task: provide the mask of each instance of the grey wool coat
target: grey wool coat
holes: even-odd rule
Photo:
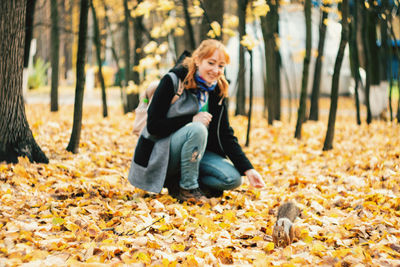
[[[128,177],[129,182],[134,186],[147,191],[158,193],[162,190],[165,181],[169,158],[170,142],[171,136],[162,137],[158,137],[150,134],[146,126],[142,131],[139,137],[135,150]],[[171,105],[167,113],[167,118],[181,117],[186,115],[193,116],[199,111],[197,96],[184,89],[178,100]],[[162,79],[171,79],[176,91],[178,79],[176,75],[170,73]]]

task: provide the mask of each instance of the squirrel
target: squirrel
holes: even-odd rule
[[[293,222],[300,214],[300,209],[292,202],[285,202],[279,207],[277,216],[277,220],[274,226],[272,235],[275,246],[278,247],[280,246],[285,247],[289,245],[293,242],[294,232]]]

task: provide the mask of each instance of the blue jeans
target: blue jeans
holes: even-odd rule
[[[194,189],[199,187],[199,182],[208,187],[220,191],[233,189],[241,185],[241,176],[232,163],[225,158],[212,152],[205,150],[207,144],[208,130],[201,122],[194,122],[188,124],[177,131],[171,136],[170,152],[170,156],[167,173],[167,179],[179,179],[179,186],[187,190]]]

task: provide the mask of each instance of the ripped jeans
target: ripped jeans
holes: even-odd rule
[[[186,190],[198,188],[199,182],[206,186],[220,191],[233,189],[241,185],[241,176],[231,162],[217,154],[205,150],[207,144],[208,130],[201,122],[193,122],[186,125],[174,133],[171,137],[170,152],[170,156],[167,173],[167,179],[179,179],[179,186]]]

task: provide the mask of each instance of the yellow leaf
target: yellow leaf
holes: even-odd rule
[[[339,248],[332,251],[332,256],[336,257],[340,259],[344,258],[345,257],[351,253],[352,251],[351,249],[347,248]]]
[[[72,232],[74,232],[80,229],[79,226],[74,223],[68,222],[63,225],[69,230]]]
[[[159,11],[169,11],[175,8],[174,1],[164,0],[159,0],[157,6],[158,6],[157,9]]]
[[[138,252],[140,253],[137,253],[135,257],[141,262],[145,263],[146,264],[150,264],[151,262],[151,258],[147,253],[143,252]]]
[[[266,16],[270,9],[265,0],[258,0],[253,2],[253,12],[256,17],[261,17]]]
[[[167,231],[171,229],[171,226],[167,224],[163,224],[157,229],[162,232],[163,232]]]
[[[183,244],[178,243],[178,244],[175,243],[171,245],[171,249],[174,251],[179,251],[181,252],[185,250],[185,245]]]
[[[303,242],[307,243],[311,243],[313,240],[313,238],[309,235],[309,231],[306,229],[302,229],[300,233],[300,237],[302,241],[303,239]]]
[[[267,252],[272,252],[270,251],[274,250],[274,243],[272,242],[268,242],[263,248],[263,250]]]
[[[209,233],[212,232],[216,231],[218,228],[218,226],[211,220],[207,217],[203,215],[200,214],[196,216],[198,220],[198,224],[202,227],[203,227],[205,231]]]
[[[148,43],[143,49],[143,51],[147,54],[155,52],[157,48],[157,43],[154,41],[152,41]]]
[[[211,26],[211,27],[213,31],[213,32],[217,37],[221,35],[221,28],[220,24],[216,21],[213,21],[210,26]]]
[[[102,259],[101,256],[97,255],[93,255],[95,256],[90,256],[87,260],[86,258],[86,263],[100,263],[104,261]]]
[[[65,220],[62,218],[58,217],[54,217],[52,221],[53,225],[60,225],[64,224]]]
[[[15,166],[13,170],[14,173],[21,176],[21,177],[28,178],[29,176],[29,175],[23,166],[19,164],[15,165]]]
[[[241,39],[240,44],[247,48],[249,50],[253,50],[259,43],[260,42],[251,35],[246,35],[248,34],[244,35],[242,41]]]
[[[212,250],[213,253],[215,257],[216,257],[220,260],[222,264],[233,264],[233,256],[230,249],[227,248],[223,249],[222,249],[218,247],[214,247]]]
[[[248,213],[247,211],[244,215],[248,218],[251,218],[256,216],[258,214],[256,212],[250,211]]]
[[[229,224],[224,222],[220,222],[222,223],[219,223],[219,226],[224,229],[228,229],[232,226]]]
[[[200,7],[198,5],[194,5],[188,8],[188,9],[191,15],[191,17],[195,18],[198,17],[202,17],[204,12],[204,10]]]
[[[364,249],[363,253],[365,258],[365,262],[370,263],[372,263],[372,258],[370,254],[366,251]]]
[[[195,258],[195,256],[193,255],[188,255],[186,259],[186,262],[185,263],[189,266],[199,266],[199,264]]]
[[[147,241],[147,246],[148,248],[152,248],[156,249],[160,248],[160,245],[159,244],[155,242],[149,241],[148,243]]]
[[[8,171],[8,169],[7,165],[3,164],[1,164],[0,167],[0,172],[5,172],[7,169]]]
[[[153,3],[149,1],[144,1],[140,3],[132,13],[132,16],[143,16],[147,19],[150,15],[150,12],[156,7],[157,3]]]
[[[114,242],[115,240],[111,238],[109,238],[104,240],[100,243],[105,244],[114,244]]]
[[[322,257],[324,254],[322,253],[326,251],[326,247],[324,246],[322,242],[314,242],[312,246],[311,253],[318,256]]]
[[[226,220],[232,222],[232,223],[237,221],[236,215],[234,211],[230,210],[226,210],[223,212],[223,216],[224,220]]]

